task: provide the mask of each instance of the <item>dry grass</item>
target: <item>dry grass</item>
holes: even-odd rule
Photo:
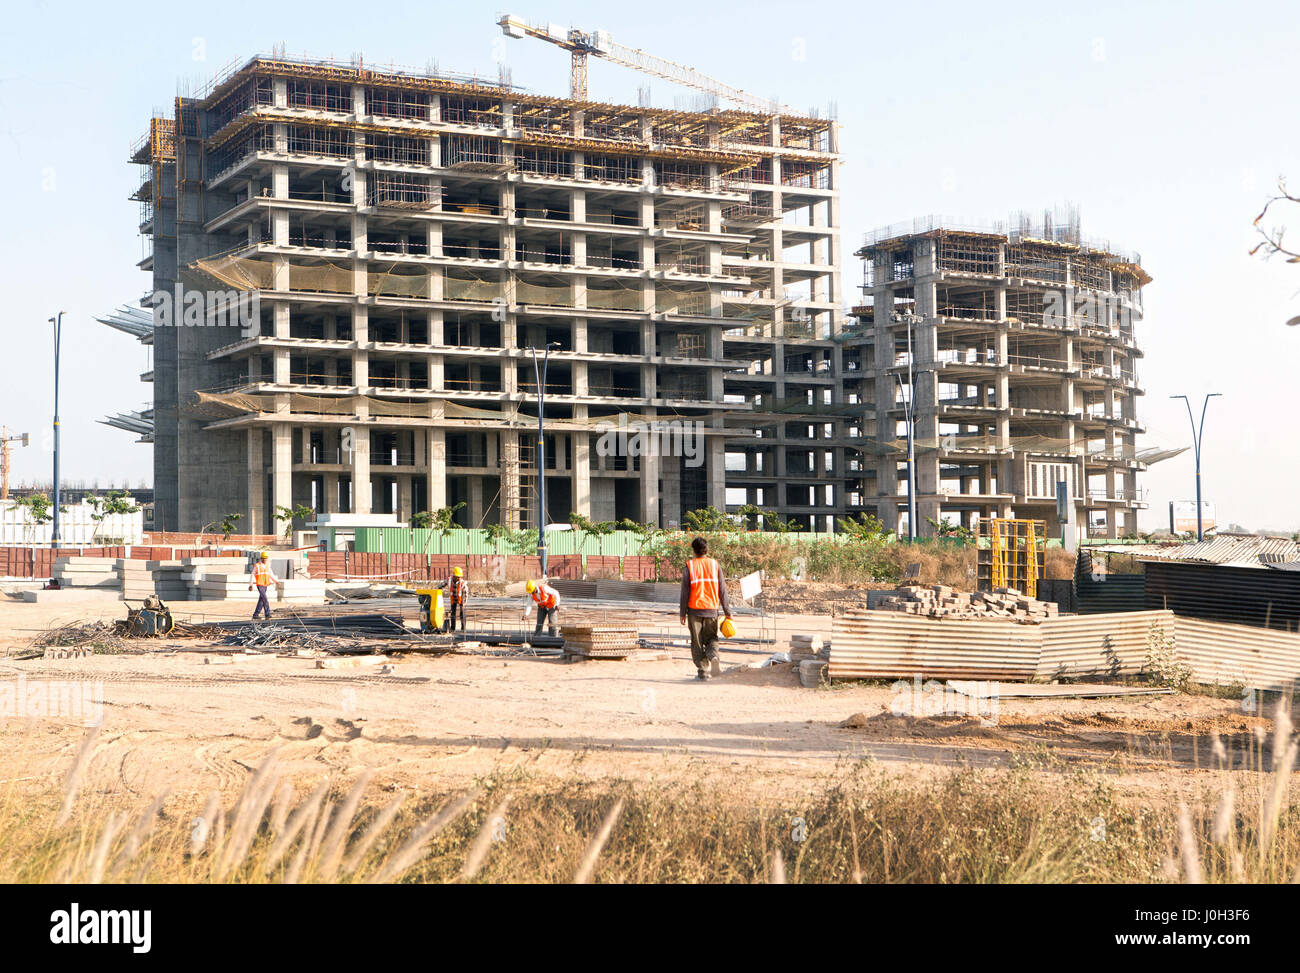
[[[1123,798],[1103,775],[1088,771],[1049,775],[1031,763],[1000,771],[959,770],[937,779],[918,780],[883,774],[870,763],[857,763],[794,803],[742,804],[724,785],[690,781],[654,784],[498,775],[465,790],[413,795],[386,793],[364,773],[346,785],[323,778],[305,790],[284,779],[272,750],[228,805],[217,792],[200,802],[157,797],[145,803],[93,784],[94,732],[72,759],[62,791],[35,798],[10,784],[0,797],[0,882],[304,882],[1008,882],[1293,881],[1300,863],[1300,806],[1291,804],[1289,784],[1298,753],[1289,718],[1280,715],[1275,732],[1273,774],[1220,770],[1215,792],[1202,803]]]
[[[1076,555],[1061,548],[1050,548],[1045,550],[1044,563],[1044,577],[1048,579],[1070,579],[1074,577],[1076,564]]]

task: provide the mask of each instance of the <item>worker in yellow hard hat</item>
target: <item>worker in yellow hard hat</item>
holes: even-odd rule
[[[682,578],[679,609],[681,625],[687,625],[690,633],[692,657],[697,669],[697,679],[702,680],[722,674],[717,648],[720,611],[726,624],[731,618],[724,573],[718,561],[708,555],[707,541],[702,537],[696,537],[690,545],[694,556],[687,561]],[[705,671],[706,662],[709,666],[709,673]]]
[[[531,600],[526,606],[523,617],[527,620],[535,604],[538,612],[535,634],[541,634],[544,623],[549,623],[548,628],[549,634],[553,636],[557,634],[559,596],[557,591],[544,580],[537,582],[530,579],[525,584],[525,589]]]
[[[269,601],[267,595],[268,587],[279,580],[271,570],[269,552],[263,551],[255,563],[252,573],[252,581],[249,586],[250,592],[255,586],[258,591],[258,601],[253,614],[253,619],[257,619],[260,612],[264,612],[265,619],[269,620],[271,616]]]
[[[466,604],[468,596],[468,585],[461,567],[455,566],[444,587],[448,594],[448,611],[444,621],[444,631],[450,632],[455,630],[455,623],[458,610],[460,619],[460,630],[464,633],[466,626]]]

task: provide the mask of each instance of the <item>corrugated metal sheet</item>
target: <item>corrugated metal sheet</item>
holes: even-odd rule
[[[988,620],[937,620],[888,611],[854,611],[834,618],[828,675],[840,679],[864,678],[981,679],[1029,680],[1035,675],[1040,653],[1040,637],[1035,626]]]
[[[1182,616],[1268,628],[1294,631],[1300,629],[1300,573],[1239,566],[1183,562],[1149,561],[1145,564],[1146,577],[1145,606],[1150,609],[1169,609]]]
[[[1041,654],[1035,675],[1044,679],[1063,678],[1112,677],[1137,674],[1143,670],[1153,635],[1172,635],[1173,614],[1165,611],[1144,611],[1101,615],[1085,615],[1050,619],[1037,626],[1041,639]]]
[[[1283,561],[1300,561],[1300,545],[1288,537],[1273,537],[1250,534],[1234,534],[1220,533],[1201,542],[1175,544],[1109,545],[1092,547],[1094,551],[1129,555],[1143,559],[1193,561],[1218,564],[1235,564],[1243,566],[1259,566],[1261,556]]]
[[[464,555],[468,554],[483,555],[515,553],[502,541],[493,542],[484,528],[458,529],[445,536],[433,530],[396,527],[358,528],[355,532],[355,549],[366,552]],[[583,555],[603,557],[624,557],[638,555],[642,541],[631,531],[617,530],[607,535],[578,534],[568,530],[549,530],[547,535],[548,553],[555,555],[575,555],[580,540]]]
[[[1051,619],[1032,626],[1003,621],[932,619],[891,612],[851,612],[834,619],[829,666],[830,678],[963,679],[1022,681],[1037,679],[1133,676],[1142,672],[1153,649],[1162,642],[1171,648],[1173,661],[1189,668],[1194,682],[1276,690],[1300,684],[1300,635],[1182,617],[1166,610]]]
[[[1300,685],[1300,635],[1190,618],[1175,618],[1175,658],[1190,668],[1198,682],[1238,685],[1256,689],[1279,690]]]
[[[1082,547],[1077,555],[1075,581],[1076,611],[1085,614],[1139,611],[1147,607],[1145,595],[1145,576],[1141,574],[1112,574],[1105,571],[1105,559]]]

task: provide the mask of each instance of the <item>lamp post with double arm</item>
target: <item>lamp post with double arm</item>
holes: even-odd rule
[[[1209,398],[1214,397],[1221,397],[1221,393],[1210,393],[1205,396],[1199,425],[1199,427],[1193,414],[1190,401],[1186,395],[1171,395],[1170,399],[1183,399],[1186,405],[1192,429],[1194,454],[1195,472],[1197,530],[1197,542],[1203,541],[1204,537],[1203,531],[1201,453],[1205,417]]]

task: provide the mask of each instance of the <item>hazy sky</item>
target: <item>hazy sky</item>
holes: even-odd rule
[[[1252,220],[1281,174],[1300,189],[1300,130],[1296,126],[1300,37],[1294,2],[1093,2],[1052,11],[1049,3],[748,3],[650,7],[550,1],[511,10],[532,20],[607,30],[618,39],[799,108],[834,106],[842,125],[846,302],[862,275],[853,251],[868,229],[930,213],[989,220],[1068,201],[1081,207],[1084,233],[1139,252],[1155,281],[1146,291],[1139,415],[1150,428],[1141,445],[1181,445],[1190,441],[1185,407],[1169,395],[1223,393],[1210,407],[1203,461],[1206,498],[1217,503],[1220,522],[1296,529],[1300,455],[1292,427],[1300,333],[1283,322],[1300,312],[1300,266],[1251,258]],[[550,95],[568,91],[568,55],[536,40],[506,40],[495,23],[502,11],[478,4],[222,3],[219,18],[208,4],[75,4],[15,0],[6,6],[0,79],[0,175],[8,188],[0,254],[9,307],[0,391],[0,423],[33,434],[33,447],[15,451],[15,477],[49,479],[52,382],[51,314],[65,309],[62,411],[65,478],[149,480],[150,448],[94,420],[107,413],[141,408],[152,396],[137,376],[150,366],[144,348],[90,316],[139,299],[151,281],[139,269],[138,204],[127,199],[139,181],[127,153],[155,108],[168,108],[180,85],[204,81],[225,64],[284,43],[289,53],[346,58],[359,51],[371,62],[494,74],[503,58],[518,85]],[[1191,453],[1154,467],[1144,478],[1151,505],[1141,521],[1147,529],[1165,523],[1167,502],[1193,494]],[[638,87],[650,83],[657,105],[690,93],[593,58],[591,97],[636,104]],[[1300,243],[1300,208],[1289,221]]]

